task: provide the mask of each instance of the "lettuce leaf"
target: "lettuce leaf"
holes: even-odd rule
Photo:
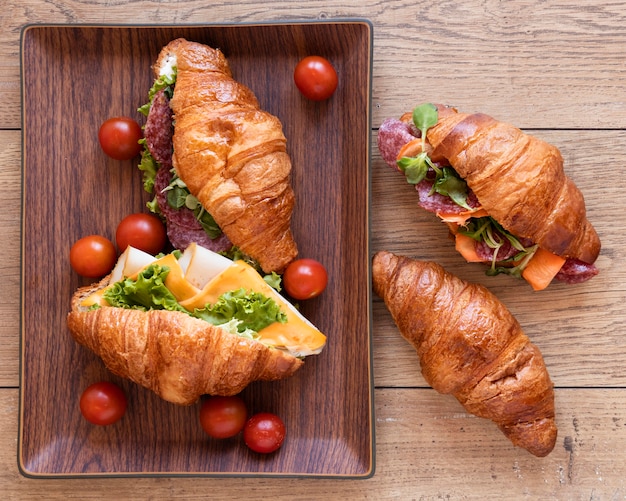
[[[234,319],[241,321],[237,327],[240,333],[248,329],[258,332],[274,322],[286,323],[287,319],[286,315],[275,301],[261,293],[250,291],[241,288],[221,295],[216,303],[212,305],[208,304],[202,309],[195,309],[192,315],[215,325],[219,325]]]
[[[175,72],[171,75],[160,75],[154,82],[148,93],[148,102],[139,107],[137,111],[148,117],[150,107],[155,94],[160,90],[164,89],[167,96],[171,98],[173,94],[173,89],[176,81],[177,73],[177,68],[173,68]]]
[[[235,332],[244,337],[253,338],[262,329],[275,322],[286,323],[287,317],[278,304],[272,299],[259,292],[247,291],[242,288],[222,294],[214,305],[208,304],[203,308],[190,311],[179,304],[175,297],[165,285],[165,281],[170,267],[154,264],[147,267],[138,274],[136,280],[126,278],[114,284],[106,290],[103,296],[111,306],[145,311],[154,310],[180,311],[210,323],[217,326],[221,326],[230,332]]]
[[[179,304],[175,297],[165,285],[165,280],[169,272],[169,267],[152,264],[139,273],[136,280],[126,278],[116,283],[104,293],[103,297],[108,301],[111,306],[131,309],[148,310],[159,309],[163,310],[189,312]]]
[[[142,177],[144,190],[149,193],[153,193],[156,176],[159,166],[152,156],[145,143],[146,141],[144,137],[139,141],[143,146],[141,154],[141,160],[138,166],[139,170],[142,171]],[[158,212],[159,211],[150,209],[154,212]],[[156,206],[156,196],[154,202]]]

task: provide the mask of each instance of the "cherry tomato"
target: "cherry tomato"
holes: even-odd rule
[[[93,424],[100,425],[107,425],[115,423],[122,418],[126,411],[127,405],[127,400],[125,395],[121,388],[113,383],[109,382],[99,382],[91,385],[85,389],[80,399],[80,409],[84,417]]]
[[[317,101],[325,100],[332,96],[335,91],[338,84],[338,79],[336,71],[331,63],[325,58],[318,56],[308,56],[301,60],[296,66],[294,73],[294,81],[299,90],[306,98]]]
[[[297,300],[306,300],[320,295],[326,287],[328,282],[328,276],[325,267],[319,262],[313,259],[307,258],[292,261],[287,267],[283,275],[283,282],[285,289],[290,296]]]
[[[159,217],[153,214],[135,213],[127,216],[118,224],[115,237],[118,248],[122,253],[128,245],[144,251],[154,255],[158,254],[166,244],[167,238],[165,226]]]
[[[200,411],[200,423],[205,432],[211,437],[220,439],[232,437],[239,433],[244,427],[247,417],[247,410],[244,402],[239,396],[217,396],[209,398],[202,403]]]
[[[94,278],[102,277],[110,272],[116,263],[117,259],[117,255],[115,247],[112,242],[108,239],[99,235],[90,235],[77,240],[72,246],[70,250],[70,264],[75,271],[80,275],[85,277]]]
[[[114,117],[106,120],[99,128],[98,137],[101,146],[105,154],[117,160],[129,160],[139,155],[142,149],[142,145],[137,142],[142,139],[143,135],[140,125],[133,119],[126,117]]]
[[[271,453],[278,449],[282,444],[285,437],[286,431],[284,423],[277,415],[265,412],[256,414],[247,421],[243,431],[243,436],[245,444],[253,451],[261,453]]]

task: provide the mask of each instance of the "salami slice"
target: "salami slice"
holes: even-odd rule
[[[397,169],[396,160],[401,148],[410,141],[420,136],[411,125],[404,122],[398,119],[391,118],[384,121],[379,128],[377,142],[379,150],[384,161],[390,166]]]
[[[170,206],[167,201],[167,189],[172,177],[171,168],[164,165],[159,168],[156,176],[155,183],[155,188],[157,201],[161,214],[165,217],[166,221],[167,234],[171,244],[177,249],[184,250],[190,243],[194,242],[215,252],[225,251],[231,248],[232,244],[224,234],[215,239],[210,238],[194,215],[193,211],[185,207],[177,209]]]
[[[228,238],[223,234],[215,239],[211,239],[194,215],[193,211],[185,207],[177,209],[170,206],[167,201],[167,189],[172,179],[173,120],[168,98],[164,91],[160,90],[154,95],[144,130],[146,145],[152,156],[160,166],[155,179],[155,191],[159,209],[166,221],[167,234],[172,246],[182,251],[192,242],[216,252],[224,251],[230,249],[232,245]]]
[[[161,166],[172,167],[172,155],[173,147],[172,143],[173,129],[172,112],[169,105],[169,100],[164,91],[160,90],[154,96],[146,122],[144,129],[144,136],[146,141],[146,145],[152,156]]]
[[[597,275],[599,271],[596,266],[576,259],[567,259],[561,268],[559,272],[555,277],[558,280],[570,284],[582,283]]]

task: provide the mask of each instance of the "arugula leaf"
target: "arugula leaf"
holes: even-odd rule
[[[436,106],[431,103],[424,103],[414,108],[412,116],[413,121],[416,127],[420,130],[424,146],[427,130],[437,124],[438,118],[438,111]]]
[[[421,134],[422,151],[425,153],[426,149],[426,138],[428,129],[436,125],[438,118],[438,109],[433,103],[424,103],[414,108],[412,116],[413,121],[416,127],[420,130]]]
[[[414,108],[412,116],[415,126],[420,130],[421,134],[422,152],[414,157],[403,157],[397,161],[398,168],[405,174],[408,183],[415,185],[422,181],[427,175],[429,168],[437,169],[426,152],[426,138],[427,130],[436,124],[438,119],[438,111],[435,105],[431,103],[425,103]]]
[[[535,244],[529,247],[525,247],[517,238],[505,229],[495,220],[489,216],[478,218],[471,218],[465,227],[459,227],[458,231],[463,234],[470,237],[479,242],[483,242],[490,248],[494,250],[491,266],[487,269],[486,274],[489,276],[494,276],[501,273],[520,278],[523,271],[536,252],[539,246]],[[498,251],[507,239],[513,247],[519,252],[509,259],[503,260],[498,260]],[[497,263],[512,263],[514,266],[497,266]]]
[[[194,210],[194,214],[204,230],[209,236],[210,238],[214,239],[218,237],[223,233],[221,229],[211,214],[205,210],[203,206],[199,202]]]
[[[470,211],[471,209],[467,202],[467,196],[468,192],[467,187],[467,183],[450,167],[443,167],[438,174],[435,182],[433,186],[434,191],[442,195],[450,197],[456,204]]]
[[[173,176],[169,185],[165,189],[167,192],[167,202],[169,206],[175,209],[179,209],[183,207],[190,209],[204,230],[212,240],[222,235],[222,231],[211,214],[207,212],[197,198],[191,194],[185,183],[177,175],[173,170]]]
[[[492,222],[492,218],[488,216],[478,218],[470,218],[466,225],[459,228],[459,232],[465,235],[470,237],[479,242],[483,240],[483,233],[487,230],[488,226],[493,224]]]
[[[426,176],[429,168],[428,158],[427,153],[423,152],[415,157],[403,157],[399,160],[397,162],[398,167],[403,171],[409,184],[417,184],[423,180]]]
[[[186,205],[186,201],[189,191],[176,185],[170,184],[167,189],[167,201],[168,205],[175,209],[179,209]]]

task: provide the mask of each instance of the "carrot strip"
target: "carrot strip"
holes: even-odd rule
[[[535,253],[522,272],[523,277],[532,287],[536,291],[545,289],[560,270],[566,260],[563,258],[554,254],[547,250],[539,248]]]
[[[422,151],[422,142],[421,138],[415,138],[402,146],[397,156],[398,160],[404,157],[414,157],[419,155]]]
[[[479,257],[476,251],[476,241],[470,237],[461,233],[455,233],[455,249],[464,257],[466,261],[471,263],[476,262],[485,262],[485,260]]]
[[[464,226],[469,219],[473,217],[476,218],[484,217],[488,216],[487,211],[481,207],[461,212],[456,214],[450,213],[437,213],[437,216],[447,223],[455,223],[458,225]]]

